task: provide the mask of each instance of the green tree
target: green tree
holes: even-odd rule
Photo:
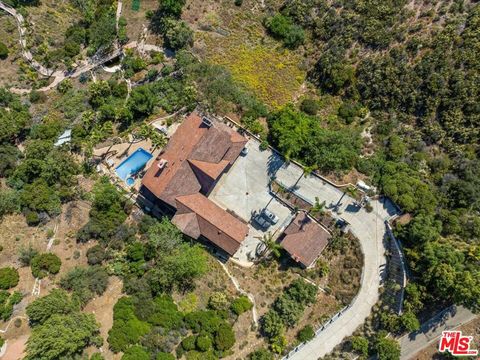
[[[93,345],[100,346],[102,341],[99,335],[99,328],[96,322],[93,314],[76,313],[62,315],[58,314],[54,314],[42,324],[37,326],[33,329],[26,346],[26,355],[25,359],[29,360],[40,359],[51,360],[70,357],[80,352],[88,346]]]
[[[29,320],[32,325],[43,324],[48,318],[54,314],[68,314],[78,309],[77,305],[72,302],[66,292],[60,289],[53,289],[51,293],[43,297],[37,299],[27,306],[26,313],[29,318]]]
[[[379,360],[396,360],[400,359],[400,346],[397,340],[387,338],[382,338],[377,342],[376,348]]]
[[[17,270],[11,267],[3,267],[5,268],[0,268],[0,289],[7,290],[14,287],[18,284],[19,280],[19,275]]]
[[[229,324],[225,323],[224,323],[219,326],[214,339],[215,346],[217,349],[222,351],[230,349],[235,343],[235,335],[232,328]]]
[[[0,42],[0,58],[1,60],[5,60],[8,56],[9,55],[9,51],[6,45],[2,42]]]
[[[297,334],[297,339],[301,342],[305,342],[309,341],[315,337],[315,332],[312,326],[311,325],[307,325],[301,329]]]
[[[351,345],[353,350],[365,359],[368,356],[369,342],[365,337],[359,336],[355,336],[351,338]]]
[[[37,254],[31,261],[31,268],[33,276],[37,278],[43,278],[49,274],[57,274],[60,270],[61,265],[61,261],[59,257],[52,253],[45,253],[41,254]]]
[[[150,355],[145,349],[138,345],[134,345],[130,347],[123,353],[122,360],[149,360],[151,359]]]

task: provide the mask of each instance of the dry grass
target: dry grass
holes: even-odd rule
[[[231,71],[234,78],[251,90],[268,105],[275,108],[295,99],[306,77],[306,71],[300,68],[303,60],[300,52],[293,52],[281,47],[279,43],[267,36],[262,24],[263,19],[266,14],[262,12],[258,2],[250,1],[245,1],[241,8],[233,5],[233,1],[211,2],[203,2],[193,1],[188,5],[183,17],[197,30],[196,37],[195,51],[202,59],[217,64],[223,65]]]
[[[327,263],[329,268],[328,274],[322,278],[316,281],[337,299],[339,303],[345,305],[349,304],[358,292],[360,288],[360,284],[363,265],[363,255],[358,240],[352,236],[344,241],[343,246],[339,246],[341,249],[336,249],[331,243],[322,254],[316,264],[316,270],[309,270],[310,275],[317,274],[322,263]]]
[[[123,1],[122,15],[127,21],[127,35],[130,41],[138,41],[142,33],[143,29],[149,25],[149,20],[146,19],[146,12],[150,10],[154,11],[154,10],[158,8],[158,0],[140,0],[140,7],[139,11],[132,10],[132,0]],[[159,39],[153,35],[149,35],[146,42],[149,44],[156,44]]]
[[[26,86],[26,81],[29,76],[23,73],[23,70],[29,72],[30,70],[23,60],[21,53],[21,47],[19,41],[19,35],[17,26],[14,18],[1,11],[0,14],[0,41],[4,43],[9,50],[9,54],[8,58],[4,60],[0,60],[0,86],[11,87],[16,87],[20,88]],[[33,71],[30,75],[35,79],[36,75]]]
[[[62,46],[65,33],[68,27],[74,24],[81,19],[80,11],[73,6],[69,0],[44,0],[37,6],[26,7],[27,15],[26,20],[30,25],[28,31],[27,44],[32,50],[33,54],[40,52],[47,49],[52,50],[57,49]]]
[[[123,284],[120,278],[114,277],[110,277],[108,286],[104,294],[91,300],[84,309],[84,312],[94,314],[96,319],[100,326],[100,334],[104,340],[103,346],[101,347],[103,356],[107,359],[120,359],[122,354],[115,354],[109,350],[109,345],[107,341],[108,336],[108,332],[111,328],[113,323],[113,307],[122,295],[122,288]],[[87,353],[92,354],[90,353],[99,352],[97,348],[91,347],[87,349]]]

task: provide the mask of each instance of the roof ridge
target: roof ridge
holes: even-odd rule
[[[189,206],[182,202],[183,205],[189,209],[197,216],[201,218],[216,228],[223,233],[227,235],[235,241],[240,244],[242,244],[243,240],[240,241],[228,233],[224,231],[219,229],[214,223],[203,216],[197,212],[196,212]],[[195,196],[199,195],[204,197],[204,198],[215,206],[216,206],[230,216],[235,219],[235,220],[240,222],[240,220],[239,220],[227,211],[216,204],[207,197],[200,193],[194,193],[196,194],[184,195],[175,198],[181,202],[182,201],[178,198],[184,197],[188,197]]]

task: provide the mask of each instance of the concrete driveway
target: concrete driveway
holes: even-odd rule
[[[233,211],[244,220],[249,222],[250,232],[242,246],[233,257],[236,261],[248,262],[249,254],[253,255],[263,235],[269,232],[275,237],[280,234],[283,228],[289,224],[293,216],[289,208],[284,205],[270,195],[268,186],[270,181],[271,167],[271,151],[260,151],[258,141],[251,140],[245,145],[249,150],[247,156],[240,156],[229,171],[223,175],[209,196],[209,198],[223,208]],[[265,231],[259,228],[253,220],[253,216],[258,213],[265,208],[278,216],[279,220],[277,224],[271,226]]]
[[[282,157],[270,150],[260,151],[258,141],[252,139],[247,144],[250,153],[245,157],[240,157],[229,172],[220,181],[209,197],[221,206],[233,210],[244,219],[249,220],[254,212],[266,206],[280,217],[279,225],[283,222],[287,224],[291,219],[290,210],[271,197],[268,191],[268,183],[272,177],[298,195],[313,204],[317,197],[320,202],[325,201],[328,207],[336,204],[342,196],[343,192],[315,175],[304,176],[302,168],[294,163],[286,163]],[[369,316],[372,306],[377,302],[379,295],[379,288],[382,284],[386,263],[384,242],[386,238],[385,221],[397,213],[397,209],[390,201],[383,199],[372,201],[373,212],[353,206],[355,200],[345,195],[339,208],[341,215],[333,213],[334,216],[344,218],[350,225],[350,230],[359,240],[364,256],[364,264],[360,290],[350,307],[335,321],[298,351],[290,355],[289,359],[302,360],[316,359],[327,354],[346,337],[351,335],[365,320]],[[257,243],[254,237],[250,236],[245,242],[247,248],[252,249]],[[257,231],[252,228],[251,233]]]

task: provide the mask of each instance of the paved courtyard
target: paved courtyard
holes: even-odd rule
[[[275,236],[280,234],[282,229],[290,223],[293,215],[288,207],[285,206],[270,195],[268,186],[270,181],[271,169],[270,163],[271,159],[269,151],[259,151],[258,141],[250,140],[246,146],[249,150],[247,155],[239,157],[227,174],[224,174],[208,197],[213,201],[223,208],[228,209],[234,212],[240,217],[249,223],[250,230],[249,234],[238,251],[233,257],[236,261],[248,262],[252,255],[254,255],[261,238],[264,234],[269,232]],[[266,208],[279,217],[279,220],[277,224],[271,226],[266,231],[262,231],[253,221],[254,215],[259,213],[263,208]]]

